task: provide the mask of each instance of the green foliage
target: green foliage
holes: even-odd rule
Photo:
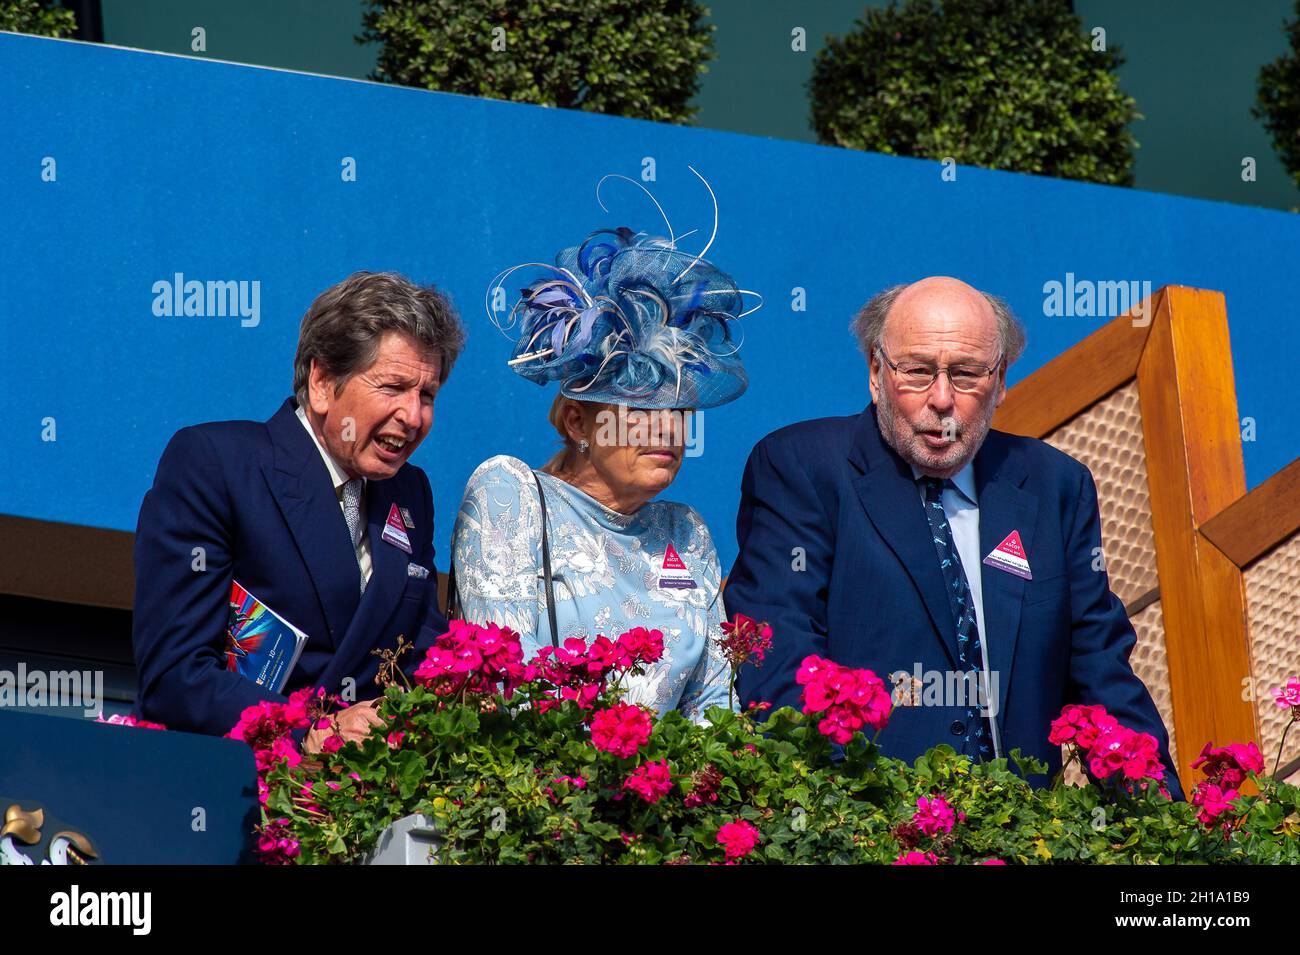
[[[1261,68],[1258,80],[1257,105],[1252,111],[1254,116],[1262,120],[1271,137],[1275,149],[1295,184],[1300,188],[1300,0],[1296,2],[1296,19],[1286,25],[1289,41],[1289,51]]]
[[[907,850],[933,853],[941,864],[975,864],[994,858],[1013,864],[1300,863],[1300,789],[1263,780],[1261,796],[1241,796],[1215,829],[1197,822],[1197,807],[1165,798],[1153,787],[1131,793],[1112,786],[1031,788],[1025,778],[1046,774],[1046,767],[1013,751],[1010,759],[973,764],[943,744],[910,764],[885,757],[860,733],[837,755],[812,720],[791,709],[778,710],[760,727],[747,715],[713,707],[706,725],[692,724],[675,711],[655,720],[652,737],[631,760],[597,750],[588,737],[586,712],[570,701],[545,711],[495,698],[441,698],[421,686],[406,692],[388,689],[380,710],[387,722],[362,743],[290,768],[285,764],[269,773],[268,820],[285,819],[300,848],[299,863],[353,863],[365,856],[388,824],[413,812],[433,817],[440,833],[439,863],[711,863],[725,860],[716,836],[722,824],[743,818],[758,828],[760,841],[745,863],[892,863]],[[622,787],[637,764],[667,759],[672,775],[672,791],[652,805]],[[964,816],[948,834],[922,835],[912,823],[918,798],[940,796]],[[719,778],[716,801],[690,807],[685,800],[706,770]],[[388,739],[391,727],[403,727],[404,737]]]
[[[63,8],[53,0],[0,0],[0,31],[4,31],[61,38],[71,35],[76,29],[75,15],[72,11]]]
[[[1262,864],[1300,864],[1300,787],[1267,780],[1260,780],[1261,796],[1256,799],[1238,801],[1234,821],[1237,828],[1236,837],[1250,861]]]
[[[1138,117],[1135,101],[1121,90],[1115,72],[1124,60],[1113,46],[1103,50],[1062,0],[907,0],[900,6],[868,11],[851,34],[829,40],[816,59],[810,85],[813,127],[822,143],[891,154],[940,160],[951,157],[959,163],[1110,184],[1131,185],[1134,139],[1127,126]]]
[[[693,0],[384,0],[369,0],[360,41],[382,43],[375,79],[429,89],[668,122],[688,122],[696,111],[687,105],[697,90],[707,60],[713,58],[712,25],[700,23],[708,9]]]

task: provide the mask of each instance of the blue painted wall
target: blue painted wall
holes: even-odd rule
[[[1227,295],[1241,414],[1256,420],[1257,440],[1244,446],[1248,483],[1255,486],[1295,457],[1300,435],[1279,374],[1300,350],[1295,301],[1300,300],[1300,215],[968,168],[946,183],[935,163],[60,41],[0,36],[0,352],[7,358],[1,383],[0,462],[9,476],[0,510],[15,515],[130,530],[168,436],[187,423],[226,418],[267,418],[289,391],[298,322],[316,293],[357,269],[393,269],[449,290],[470,327],[470,345],[437,404],[434,431],[414,457],[434,483],[440,566],[464,482],[478,461],[503,451],[540,464],[556,446],[545,417],[552,393],[515,377],[503,366],[509,346],[482,314],[485,287],[503,266],[546,258],[603,225],[657,229],[655,210],[632,189],[608,191],[613,215],[601,214],[592,188],[606,172],[638,176],[644,156],[657,162],[655,193],[678,230],[710,230],[711,205],[687,163],[707,176],[719,196],[722,223],[710,257],[768,300],[747,322],[745,354],[752,389],[740,402],[706,413],[703,456],[688,461],[668,496],[697,505],[714,531],[725,567],[734,558],[734,516],[742,463],[755,440],[780,425],[808,417],[858,411],[867,401],[864,366],[845,328],[854,310],[879,287],[933,273],[951,274],[1007,297],[1029,327],[1030,348],[1010,376],[1014,382],[1104,324],[1105,318],[1045,318],[1043,284],[1072,272],[1079,278],[1177,283],[1220,289]],[[260,281],[261,324],[245,329],[237,318],[155,317],[152,285],[177,273],[197,279]],[[340,160],[356,157],[358,181],[341,181]],[[57,182],[42,182],[43,157],[57,161]],[[807,311],[790,309],[794,287],[806,289]],[[56,421],[57,441],[41,440],[46,417]]]

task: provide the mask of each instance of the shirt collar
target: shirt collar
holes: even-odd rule
[[[973,461],[966,464],[959,472],[950,479],[958,492],[973,505],[978,505],[975,493],[975,483]],[[910,465],[915,480],[920,480],[922,473],[916,466]]]
[[[342,486],[348,482],[349,478],[346,472],[328,452],[321,443],[310,423],[303,408],[299,405],[296,409],[296,414],[302,424],[307,431],[321,456],[330,474],[336,494]],[[363,490],[365,485],[363,480]]]

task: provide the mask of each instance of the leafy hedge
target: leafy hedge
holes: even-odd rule
[[[1270,63],[1261,68],[1258,80],[1257,104],[1252,114],[1262,120],[1272,139],[1274,147],[1295,184],[1300,188],[1300,0],[1296,0],[1296,19],[1286,25],[1289,50]]]
[[[378,709],[385,722],[357,745],[333,735],[319,755],[303,756],[287,739],[296,726],[329,726],[320,692],[301,691],[287,704],[250,707],[231,735],[253,744],[262,776],[264,815],[258,846],[267,863],[353,863],[362,859],[390,823],[413,812],[433,817],[443,838],[437,861],[448,863],[809,863],[952,864],[1300,862],[1300,789],[1268,780],[1254,745],[1206,748],[1200,761],[1208,778],[1194,789],[1192,802],[1171,801],[1162,790],[1163,767],[1150,759],[1151,738],[1123,729],[1099,707],[1067,707],[1050,732],[1102,779],[1091,785],[1033,788],[1025,781],[1047,767],[1019,756],[975,764],[943,744],[911,764],[883,757],[864,731],[883,728],[891,703],[876,675],[809,656],[798,674],[804,689],[803,712],[711,709],[700,726],[671,711],[660,718],[620,701],[619,683],[662,652],[661,634],[644,630],[543,652],[527,666],[511,631],[455,624],[416,672],[416,686],[388,685]],[[1300,713],[1300,682],[1292,681],[1289,706]],[[1248,776],[1261,788],[1258,796],[1239,793]],[[754,623],[738,617],[731,636]],[[727,652],[736,667],[746,654]]]
[[[69,36],[76,31],[76,21],[74,11],[64,8],[54,0],[0,0],[0,30],[11,32],[60,38]]]
[[[908,0],[900,5],[868,10],[849,35],[830,39],[817,56],[810,84],[813,125],[821,143],[936,160],[951,157],[959,163],[1110,184],[1131,185],[1135,140],[1128,127],[1139,116],[1134,100],[1120,89],[1116,73],[1123,60],[1117,49],[1084,32],[1082,21],[1060,0]]]
[[[368,0],[360,42],[377,42],[382,46],[373,79],[415,87],[668,122],[688,122],[696,111],[688,105],[713,54],[712,25],[701,22],[708,10],[694,0],[533,0],[508,3],[497,0]]]

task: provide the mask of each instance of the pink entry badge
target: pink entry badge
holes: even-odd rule
[[[1032,580],[1032,573],[1018,531],[1014,529],[988,556],[983,559],[982,563],[1005,571],[1028,580]]]
[[[697,585],[687,567],[670,541],[662,558],[661,569],[658,584],[659,589],[695,589]]]
[[[397,505],[393,504],[384,526],[381,538],[386,542],[401,549],[409,555],[413,553],[409,537],[406,530],[402,516]]]

